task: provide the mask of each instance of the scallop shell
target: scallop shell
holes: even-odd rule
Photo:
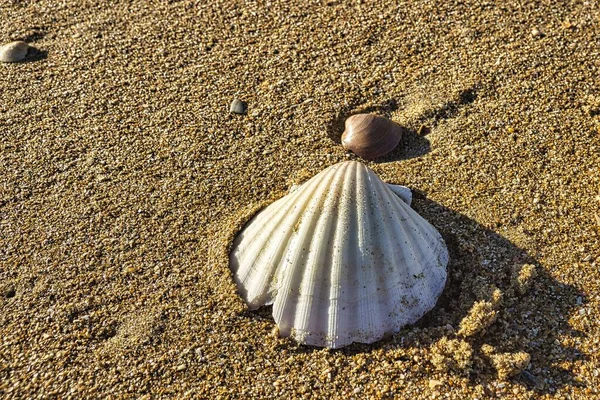
[[[29,50],[29,45],[22,41],[16,41],[0,46],[0,62],[10,63],[22,61],[26,56]]]
[[[234,241],[230,257],[230,266],[240,293],[251,309],[273,303],[273,314],[281,336],[291,336],[302,344],[334,348],[345,346],[354,342],[371,343],[400,330],[403,326],[413,323],[434,306],[445,285],[448,254],[445,244],[437,230],[415,212],[403,199],[410,201],[407,188],[386,184],[370,169],[355,160],[337,164],[323,171],[287,195],[263,209],[249,221]]]
[[[402,132],[400,126],[394,122],[386,118],[372,114],[357,114],[348,118],[345,123],[345,130],[342,136],[342,145],[356,154],[366,159],[373,159],[388,153],[397,147],[402,136]]]

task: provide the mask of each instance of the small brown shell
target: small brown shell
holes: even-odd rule
[[[357,114],[348,118],[345,123],[345,130],[342,136],[342,145],[356,154],[366,159],[372,159],[386,154],[396,148],[400,141],[402,134],[400,126],[394,122],[386,118],[372,114]]]

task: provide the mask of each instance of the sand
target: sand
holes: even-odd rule
[[[4,398],[399,398],[422,399],[447,398],[600,398],[600,70],[600,9],[594,1],[419,1],[330,2],[81,1],[12,1],[0,5],[0,43],[23,39],[35,48],[23,63],[0,65],[0,396]],[[235,234],[254,212],[326,167],[356,157],[339,145],[345,117],[365,110],[389,117],[405,128],[399,149],[369,164],[386,182],[406,185],[414,190],[414,208],[442,232],[451,253],[448,285],[437,306],[422,321],[392,337],[370,345],[357,344],[335,351],[305,347],[273,334],[274,323],[269,309],[251,313],[238,296],[228,266],[228,249]],[[228,109],[235,97],[248,103],[247,114],[231,114]]]

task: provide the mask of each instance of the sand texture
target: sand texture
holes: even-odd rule
[[[600,9],[596,1],[300,1],[278,2],[130,0],[102,1],[3,0],[0,4],[0,44],[22,39],[33,46],[22,63],[0,64],[0,398],[178,398],[489,399],[589,399],[600,398]],[[393,119],[404,128],[400,148],[368,164],[385,181],[413,188],[413,207],[441,232],[450,250],[449,282],[436,307],[416,325],[372,345],[357,344],[335,351],[305,347],[276,335],[270,309],[250,313],[238,295],[228,267],[228,251],[235,234],[256,211],[331,164],[356,157],[339,144],[347,116],[368,111]],[[230,113],[230,105],[236,97],[248,104],[244,114]]]

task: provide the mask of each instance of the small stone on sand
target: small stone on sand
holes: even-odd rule
[[[247,104],[243,101],[238,99],[234,99],[230,107],[230,112],[233,113],[239,114],[243,114],[245,113],[247,108]]]
[[[26,56],[28,52],[30,46],[26,43],[22,41],[15,41],[6,44],[0,47],[0,62],[11,63],[22,61]]]

